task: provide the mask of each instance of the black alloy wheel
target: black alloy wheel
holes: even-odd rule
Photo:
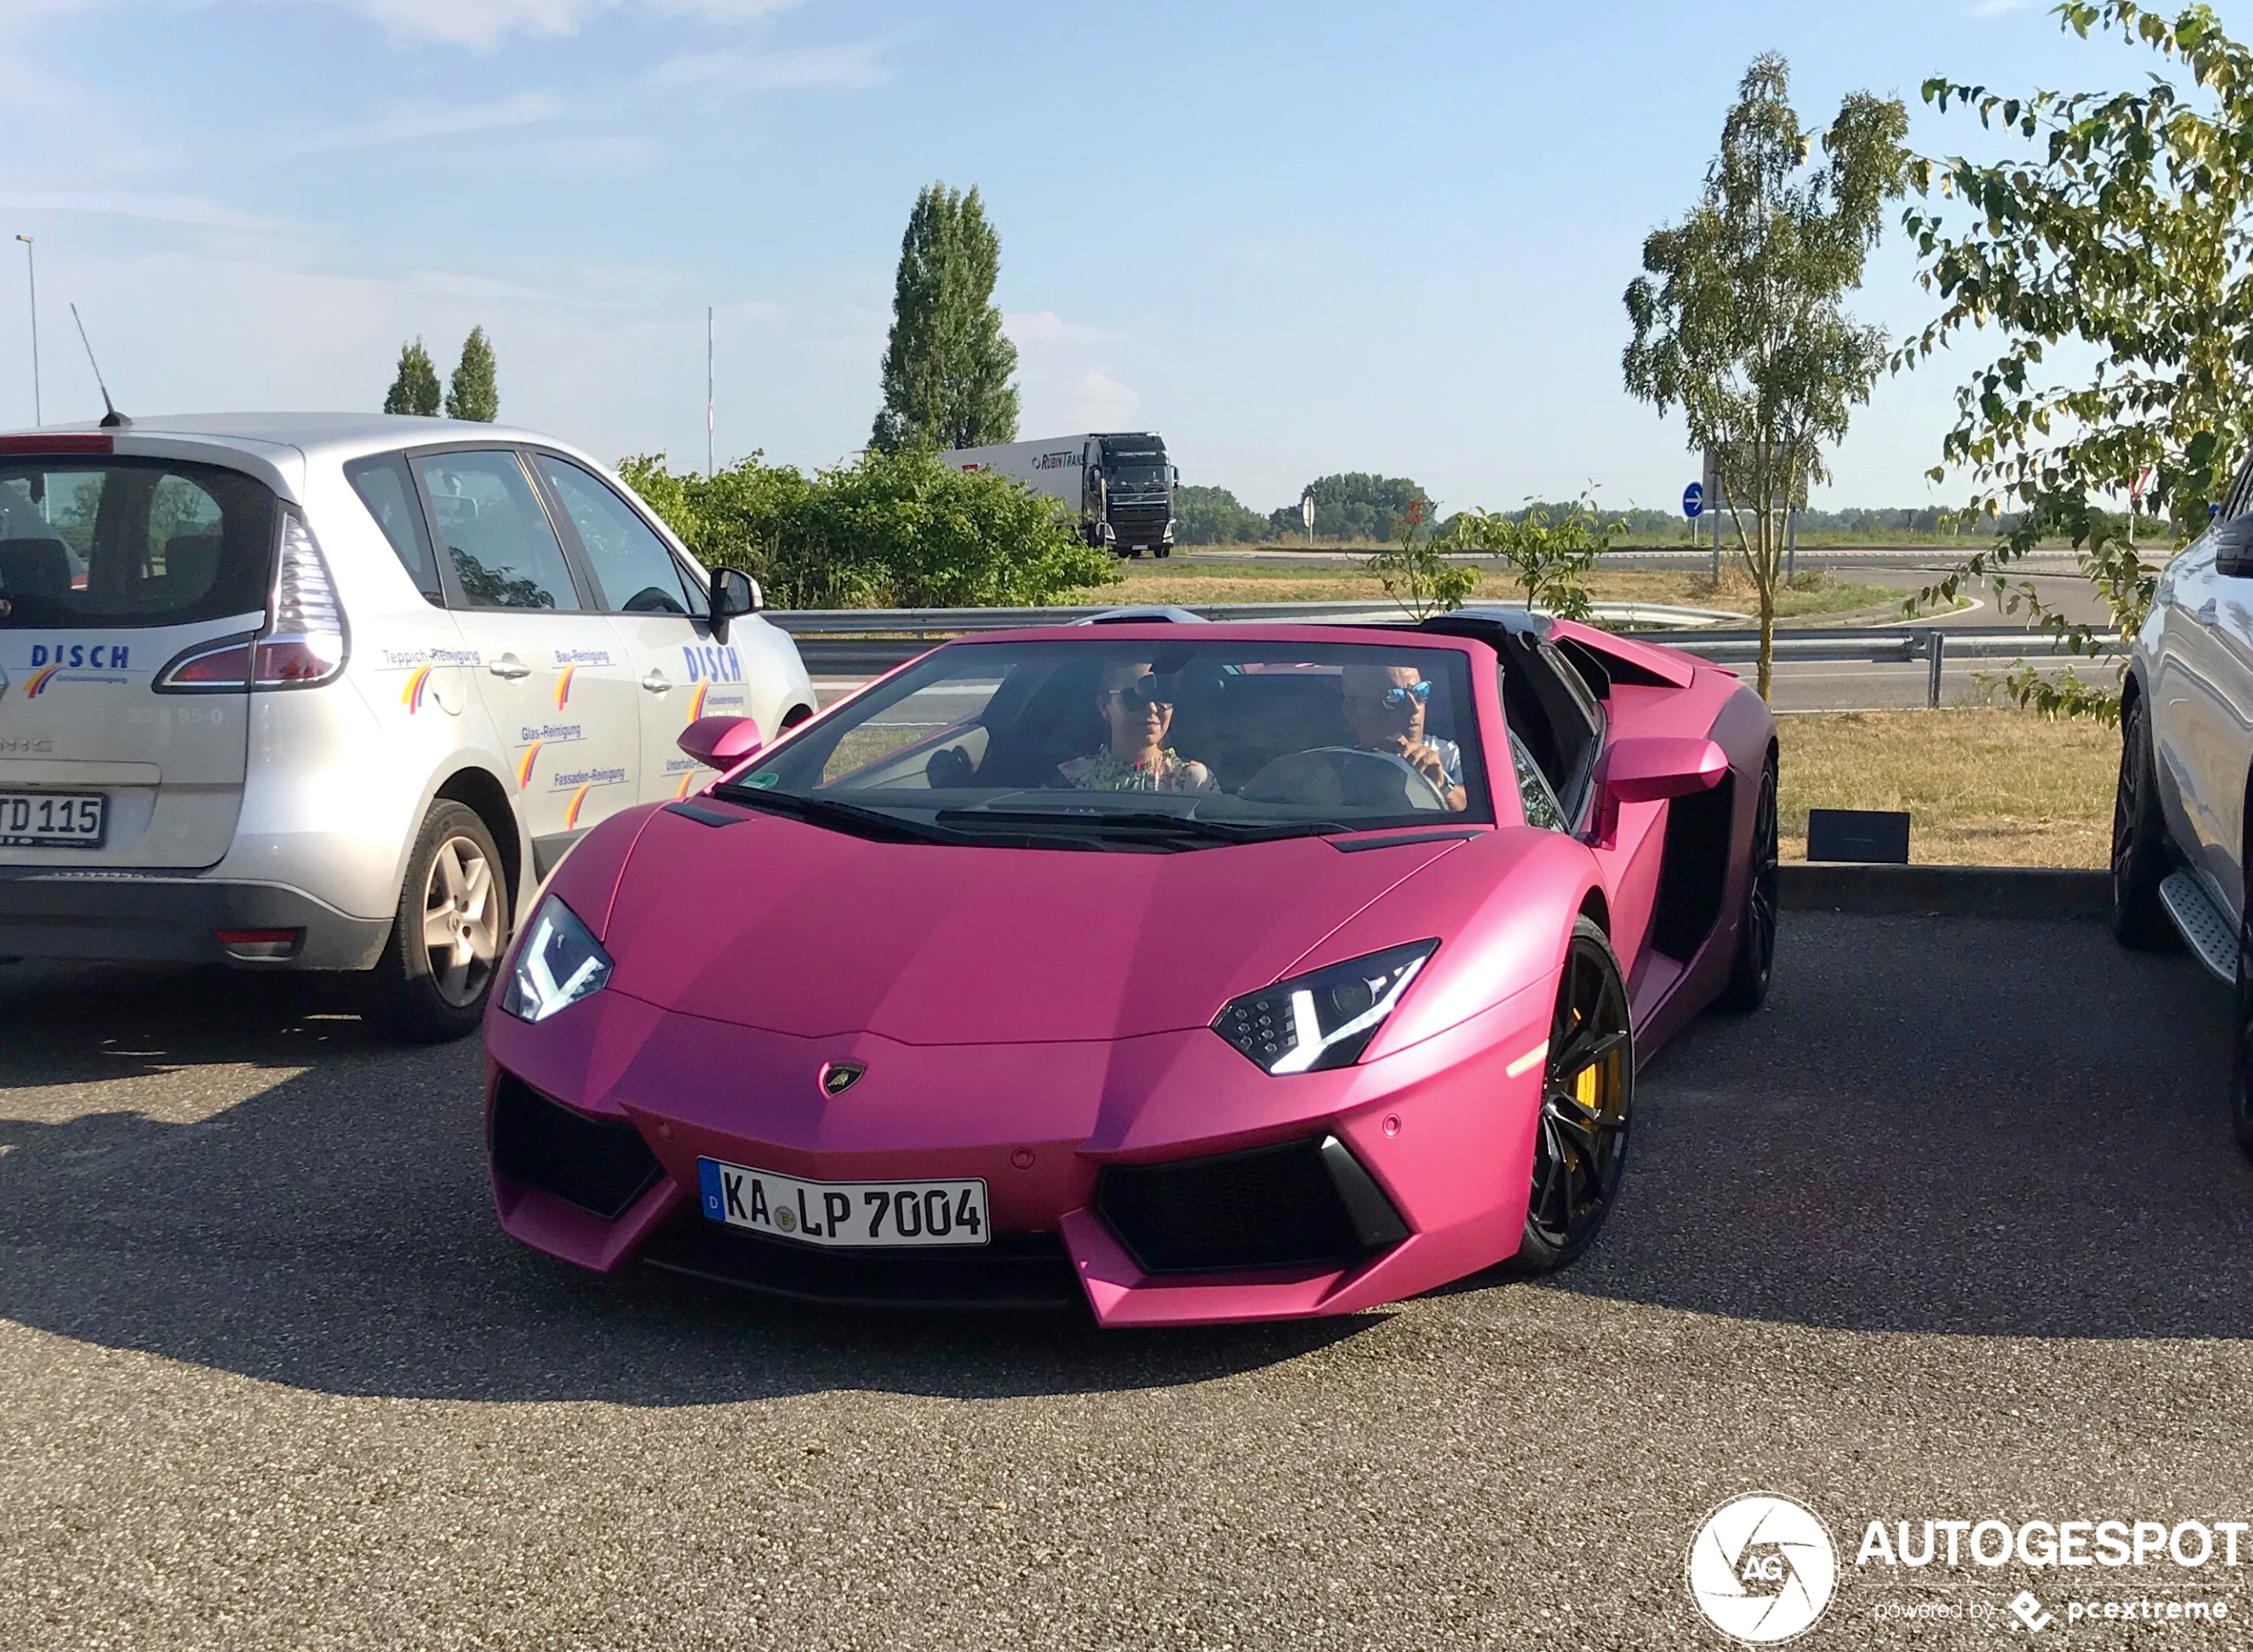
[[[1772,753],[1765,762],[1752,829],[1745,906],[1740,923],[1738,950],[1729,980],[1715,1000],[1719,1007],[1741,1014],[1758,1010],[1767,996],[1772,974],[1777,935],[1779,846],[1777,760]]]
[[[1584,917],[1577,920],[1561,976],[1545,1065],[1525,1231],[1511,1266],[1521,1273],[1545,1273],[1571,1263],[1592,1242],[1616,1195],[1625,1165],[1634,1080],[1632,1038],[1624,982],[1603,929]]]
[[[2178,936],[2160,900],[2159,885],[2169,871],[2170,855],[2165,820],[2160,803],[2147,704],[2139,695],[2129,701],[2123,709],[2121,763],[2116,793],[2111,854],[2112,928],[2122,944],[2140,950],[2159,950],[2173,945]]]

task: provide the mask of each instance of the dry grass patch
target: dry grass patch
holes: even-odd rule
[[[1889,712],[1794,714],[1779,717],[1781,838],[1785,859],[1805,858],[1807,812],[1810,807],[1909,810],[1912,816],[1911,857],[1918,863],[2103,868],[2108,861],[2111,807],[2120,748],[2116,730],[2086,721],[2049,721],[2013,708]]]

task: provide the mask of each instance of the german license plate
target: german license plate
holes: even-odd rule
[[[983,1245],[988,1241],[987,1186],[981,1178],[879,1182],[810,1181],[701,1157],[699,1163],[702,1203],[705,1217],[727,1225],[823,1247],[847,1249],[889,1249]]]
[[[105,842],[107,799],[105,794],[0,791],[0,848],[101,847]]]

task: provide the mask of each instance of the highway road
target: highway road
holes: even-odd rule
[[[1592,1253],[1546,1284],[1488,1280],[1341,1322],[1157,1335],[1097,1332],[1074,1315],[946,1319],[791,1310],[634,1274],[605,1281],[542,1262],[498,1233],[480,1159],[477,1046],[386,1048],[318,998],[270,982],[114,969],[0,968],[0,1640],[12,1649],[955,1648],[1715,1648],[1684,1584],[1684,1552],[1707,1510],[1755,1489],[1802,1499],[1838,1543],[1837,1593],[1808,1648],[2003,1647],[2020,1591],[2065,1629],[2068,1595],[2222,1603],[2228,1622],[2079,1625],[2046,1644],[2201,1648],[2241,1645],[2249,1572],[2220,1564],[2061,1573],[2020,1562],[1911,1570],[1855,1563],[1869,1522],[2253,1519],[2253,1173],[2230,1144],[2222,1101],[2229,995],[2185,957],[2123,954],[2100,925],[1786,915],[1771,1004],[1751,1020],[1706,1019],[1645,1074],[1623,1202]],[[1909,1629],[1878,1612],[1941,1612]]]

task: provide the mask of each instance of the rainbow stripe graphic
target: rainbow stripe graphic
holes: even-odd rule
[[[692,724],[703,716],[706,698],[710,685],[709,682],[699,682],[695,686],[688,705],[687,723]]]
[[[567,664],[561,669],[555,686],[554,694],[554,702],[559,710],[566,706],[577,668],[576,664]]]
[[[402,702],[410,715],[419,712],[424,700],[432,667],[427,664],[414,669],[406,681],[402,696]]]
[[[527,748],[520,760],[517,769],[517,776],[520,790],[529,787],[538,754],[544,741],[535,740]]]
[[[679,786],[675,794],[676,800],[686,799],[692,782],[696,777],[696,771],[693,769],[683,775]]]
[[[567,830],[575,828],[577,820],[591,787],[591,783],[580,785],[574,793],[567,808],[564,823]]]
[[[27,680],[24,693],[27,699],[39,697],[51,679],[60,668],[59,664],[51,664],[36,671]]]

